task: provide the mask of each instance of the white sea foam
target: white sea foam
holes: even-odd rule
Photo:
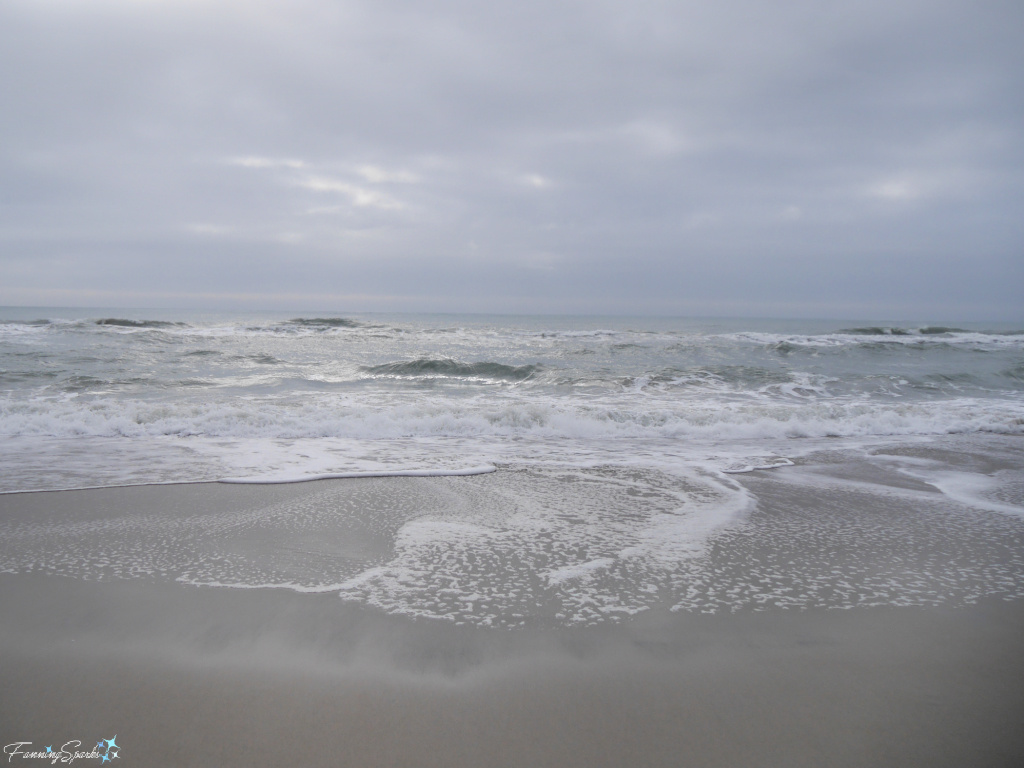
[[[355,576],[339,590],[344,598],[364,602],[397,613],[490,625],[520,625],[530,617],[569,623],[587,623],[643,610],[660,598],[655,583],[665,584],[680,560],[700,556],[713,534],[734,522],[750,502],[743,489],[677,463],[671,473],[616,467],[509,469],[476,486],[462,485],[440,513],[411,520],[396,533],[392,560]]]
[[[1006,514],[1024,517],[1024,504],[1021,500],[1021,482],[1016,480],[1018,503],[1009,503],[1001,499],[999,494],[1005,487],[998,477],[975,473],[957,472],[943,472],[929,481],[948,497],[960,502],[969,507]]]
[[[370,394],[360,397],[339,393],[312,393],[300,398],[287,397],[160,400],[130,400],[105,395],[89,398],[63,396],[23,400],[0,396],[0,418],[5,436],[104,437],[206,436],[267,438],[332,437],[384,438],[417,435],[480,435],[511,436],[527,433],[569,437],[608,436],[664,437],[683,436],[727,437],[892,434],[937,434],[971,431],[1024,433],[1024,398],[986,399],[966,397],[927,401],[873,401],[863,398],[819,398],[809,385],[795,384],[766,391],[719,398],[662,396],[634,398],[614,395],[549,397],[525,393],[493,393],[487,398]]]
[[[773,442],[782,456],[794,453],[785,442],[825,437],[872,438],[988,432],[1024,435],[1024,402],[965,398],[940,402],[875,404],[810,401],[793,403],[707,403],[685,407],[670,404],[624,407],[602,406],[599,398],[546,402],[507,398],[489,402],[453,402],[434,397],[388,407],[332,407],[330,396],[317,396],[300,403],[129,403],[105,400],[7,405],[1,412],[8,432],[0,447],[4,470],[0,491],[80,487],[92,485],[244,478],[272,482],[349,473],[465,470],[481,463],[467,458],[475,455],[489,462],[513,462],[543,455],[561,463],[610,443],[623,453],[661,455],[681,451],[697,457],[712,453],[720,443]],[[772,464],[761,448],[720,467],[739,472]]]
[[[759,470],[764,470],[773,469],[786,466],[792,466],[793,462],[789,459],[784,457],[771,457],[766,459],[758,459],[734,463],[722,469],[723,472],[731,474],[741,474]]]
[[[1024,482],[1018,472],[1003,470],[988,474],[980,472],[968,472],[953,470],[938,460],[919,459],[915,461],[901,455],[897,458],[889,457],[890,462],[896,464],[901,473],[920,480],[936,489],[946,497],[972,509],[1024,517]]]

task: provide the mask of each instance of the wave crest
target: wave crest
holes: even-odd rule
[[[288,324],[303,327],[328,329],[326,328],[357,328],[362,326],[362,323],[348,318],[338,317],[330,317],[326,318],[294,318],[288,321]]]
[[[158,328],[181,327],[187,327],[187,323],[181,322],[150,320],[136,320],[120,318],[102,318],[93,321],[95,325],[131,328]]]

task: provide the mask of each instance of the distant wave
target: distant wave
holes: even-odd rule
[[[332,318],[295,318],[288,321],[288,324],[304,327],[323,328],[354,328],[361,327],[363,323],[347,318],[336,317]]]
[[[425,378],[440,377],[463,378],[485,378],[494,380],[523,381],[532,377],[542,369],[536,365],[512,366],[494,362],[463,363],[452,359],[437,359],[424,358],[415,360],[364,367],[364,371],[374,376],[382,376],[408,378]]]
[[[119,318],[104,318],[93,321],[95,325],[134,328],[158,328],[181,327],[187,327],[188,323],[180,322],[163,321],[153,320],[135,320]]]
[[[901,328],[879,326],[868,326],[864,327],[847,328],[838,330],[837,333],[841,334],[858,335],[909,335],[911,331]]]
[[[576,338],[599,337],[617,336],[623,333],[629,333],[629,331],[622,332],[608,329],[596,329],[594,330],[576,330],[546,331],[538,333],[541,338]]]
[[[48,319],[36,319],[32,320],[0,320],[0,325],[19,326],[45,326],[51,324],[52,321]]]
[[[924,335],[934,335],[952,333],[970,333],[966,329],[962,329],[954,327],[934,326],[928,326],[917,329],[917,333]]]
[[[906,328],[874,326],[859,328],[848,328],[829,333],[809,335],[762,332],[743,332],[722,335],[718,338],[757,344],[784,355],[804,349],[816,349],[826,347],[854,347],[862,349],[887,349],[900,344],[908,349],[926,346],[930,349],[944,347],[967,347],[975,349],[1017,347],[1022,344],[1024,332],[1016,331],[974,331],[942,326],[928,326],[920,328]]]
[[[836,333],[854,335],[886,335],[899,336],[961,334],[968,334],[977,333],[983,335],[1020,335],[1021,331],[1000,332],[996,331],[972,331],[964,328],[943,326],[925,326],[917,328],[909,328],[882,326],[868,326],[842,329]]]
[[[884,326],[868,326],[840,329],[835,333],[854,335],[869,335],[873,336],[882,335],[902,336],[911,335],[932,335],[955,332],[967,332],[961,329],[946,327],[925,327],[920,329]]]

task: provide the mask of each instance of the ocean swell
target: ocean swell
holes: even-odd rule
[[[540,371],[540,367],[536,365],[513,366],[495,362],[485,362],[466,363],[451,359],[440,359],[423,358],[415,360],[395,362],[363,367],[364,372],[372,377],[425,379],[440,378],[474,379],[498,380],[515,382],[528,380]]]

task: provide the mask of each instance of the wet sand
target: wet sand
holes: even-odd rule
[[[116,736],[126,764],[144,766],[246,765],[447,766],[738,766],[1015,766],[1024,754],[1024,660],[1024,604],[997,600],[971,607],[753,612],[721,616],[649,614],[623,626],[511,632],[384,616],[367,609],[337,606],[337,598],[127,582],[94,585],[52,577],[4,577],[0,581],[5,616],[0,655],[0,715],[4,744],[27,740],[39,745]]]
[[[875,506],[855,488],[840,494],[766,474],[743,480],[758,495],[758,508],[743,525],[716,538],[707,555],[708,572],[746,585],[729,612],[671,611],[668,603],[617,622],[571,628],[542,621],[518,630],[394,615],[338,598],[337,593],[301,594],[289,590],[202,588],[139,572],[96,581],[42,573],[0,573],[0,738],[4,745],[25,741],[35,748],[116,737],[125,766],[265,765],[382,766],[1019,766],[1024,758],[1024,600],[1019,600],[1020,525],[982,512],[964,520],[929,503],[918,508],[898,494]],[[238,488],[209,485],[4,496],[0,512],[12,532],[25,522],[56,523],[71,513],[91,525],[104,515],[193,513],[199,508],[244,509],[262,499],[315,498],[310,487]],[[804,571],[798,586],[813,598],[844,604],[846,592],[814,592],[834,564],[861,588],[877,575],[925,602],[942,591],[957,598],[926,605],[799,609],[757,600],[758,589],[787,595],[774,570]],[[381,551],[382,541],[366,536],[348,554],[353,557]],[[887,531],[899,531],[899,541],[887,543]]]

